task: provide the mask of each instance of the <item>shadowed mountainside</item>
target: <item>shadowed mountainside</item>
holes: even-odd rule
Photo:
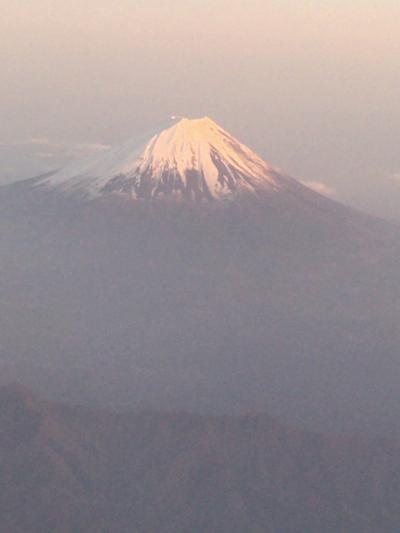
[[[376,431],[399,427],[398,383],[400,379],[398,314],[400,246],[388,226],[299,188],[298,195],[270,196],[222,206],[132,202],[113,197],[84,203],[60,198],[58,194],[28,189],[26,183],[2,191],[0,241],[1,332],[0,359],[1,370],[56,399],[106,406],[218,413],[270,412],[293,422],[319,429]]]

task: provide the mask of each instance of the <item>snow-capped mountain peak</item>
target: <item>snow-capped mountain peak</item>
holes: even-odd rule
[[[192,199],[196,200],[231,197],[244,192],[255,193],[260,190],[275,190],[280,188],[272,169],[256,154],[234,138],[208,117],[197,119],[178,118],[174,117],[166,128],[161,129],[144,141],[131,140],[106,152],[83,161],[76,162],[39,181],[41,185],[60,188],[65,192],[81,192],[91,196],[95,196],[113,193],[127,194],[135,198],[151,199],[162,196]]]

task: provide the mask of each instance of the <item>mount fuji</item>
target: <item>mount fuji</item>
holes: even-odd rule
[[[133,139],[104,153],[83,161],[76,162],[44,178],[37,180],[37,185],[48,187],[55,187],[67,193],[80,192],[90,197],[114,193],[126,194],[136,199],[154,199],[158,197],[171,197],[197,201],[230,198],[245,193],[255,194],[259,191],[274,191],[280,188],[279,182],[276,178],[274,170],[257,155],[230,135],[208,117],[198,119],[171,119],[172,124],[151,135],[149,139],[143,140]]]
[[[0,188],[0,329],[0,381],[21,381],[53,398],[116,408],[164,409],[208,413],[270,412],[293,422],[319,429],[379,429],[400,421],[398,398],[400,336],[398,322],[400,246],[396,228],[320,195],[269,164],[209,119],[175,119],[149,134],[49,174]]]
[[[0,188],[0,197],[8,198],[2,207],[5,212],[36,213],[40,218],[54,214],[57,224],[69,217],[74,210],[91,209],[91,219],[98,217],[100,226],[106,219],[109,230],[115,220],[115,212],[128,211],[131,218],[139,217],[135,224],[141,225],[149,213],[149,206],[159,212],[167,210],[178,225],[187,214],[192,222],[194,216],[207,216],[212,210],[215,224],[224,226],[236,211],[242,210],[242,231],[248,223],[267,224],[272,228],[278,225],[277,232],[284,239],[298,234],[299,240],[320,242],[335,234],[356,233],[359,240],[381,223],[371,218],[320,194],[276,167],[271,165],[209,118],[190,119],[173,117],[148,133],[132,139],[86,159],[74,161],[65,167],[47,174]]]

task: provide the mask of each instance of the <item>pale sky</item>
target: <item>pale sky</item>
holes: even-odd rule
[[[172,114],[193,117],[208,115],[270,162],[342,201],[382,215],[400,218],[400,2],[392,0],[212,0],[68,0],[20,0],[16,2],[0,1],[0,182],[28,177],[147,130]]]

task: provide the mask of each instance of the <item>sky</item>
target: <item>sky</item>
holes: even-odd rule
[[[172,115],[209,116],[267,160],[323,193],[340,201],[382,216],[400,219],[400,2],[392,0],[191,0],[53,0],[0,0],[0,183],[26,178],[65,164],[69,160],[97,152],[147,130]]]

